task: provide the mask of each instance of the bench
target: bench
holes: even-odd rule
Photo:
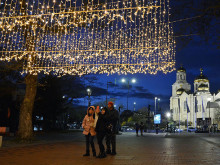
[[[9,132],[9,127],[0,127],[0,141],[0,147],[2,147],[2,140],[3,136],[1,136],[2,135],[8,134]]]
[[[0,149],[2,146],[2,136],[0,136]]]
[[[9,133],[9,127],[0,127],[0,134],[5,134]]]

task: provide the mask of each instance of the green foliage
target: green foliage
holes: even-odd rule
[[[129,117],[127,122],[132,122],[133,121],[133,117]]]

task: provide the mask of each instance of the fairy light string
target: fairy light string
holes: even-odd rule
[[[0,60],[11,61],[23,60],[24,61],[22,74],[26,73],[37,74],[41,72],[48,74],[52,72],[56,75],[60,76],[68,74],[71,75],[82,75],[92,73],[104,73],[111,74],[116,73],[120,74],[135,73],[145,73],[156,74],[159,70],[165,73],[172,72],[175,68],[175,44],[172,26],[169,22],[169,0],[125,0],[121,1],[109,0],[102,1],[88,0],[30,0],[26,1],[16,0],[2,0],[0,4]]]

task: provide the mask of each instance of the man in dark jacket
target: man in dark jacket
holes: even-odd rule
[[[106,114],[107,126],[106,142],[107,148],[106,152],[107,154],[116,155],[116,139],[117,127],[117,123],[119,119],[119,115],[118,111],[114,109],[114,103],[112,102],[108,102],[108,106],[109,110]],[[112,151],[111,148],[111,144],[112,146]]]
[[[98,120],[96,125],[96,129],[95,130],[97,134],[97,139],[100,151],[99,156],[98,154],[97,158],[105,158],[106,156],[105,149],[103,144],[103,140],[106,134],[107,124],[106,126],[107,121],[106,120],[106,116],[107,108],[104,107],[104,109],[103,107],[100,113],[98,109],[97,111],[98,115]]]

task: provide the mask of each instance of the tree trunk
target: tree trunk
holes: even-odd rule
[[[26,140],[28,141],[32,139],[33,135],[32,116],[33,109],[34,105],[35,98],[37,90],[37,75],[33,75],[29,74],[25,77],[26,89],[24,99],[22,103],[20,111],[19,122],[18,135],[21,140]]]

